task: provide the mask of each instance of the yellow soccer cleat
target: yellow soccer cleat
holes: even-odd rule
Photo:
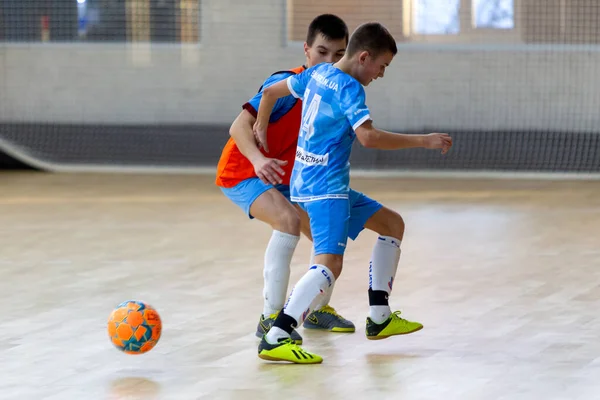
[[[400,317],[400,311],[394,311],[387,320],[380,324],[375,324],[368,316],[366,322],[366,337],[370,340],[378,340],[387,338],[391,336],[398,335],[409,334],[421,330],[424,326],[419,323],[406,320]]]
[[[265,336],[263,336],[258,348],[258,357],[265,360],[274,361],[286,361],[299,364],[317,364],[322,363],[323,359],[318,355],[307,352],[297,345],[289,338],[280,341],[276,344],[271,344],[266,341]]]

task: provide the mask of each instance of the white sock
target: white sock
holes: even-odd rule
[[[273,344],[277,344],[280,339],[285,339],[290,337],[290,336],[287,332],[282,329],[278,327],[272,326],[267,333],[265,337],[265,339],[268,343]]]
[[[369,316],[374,323],[379,324],[380,324],[384,322],[388,319],[391,314],[391,310],[389,305],[385,306],[370,306],[369,312]]]
[[[290,266],[294,251],[301,237],[274,230],[266,250],[264,260],[264,269],[263,273],[264,279],[264,285],[263,294],[264,298],[263,315],[267,318],[272,314],[281,311],[284,305],[286,299],[290,274]]]
[[[325,306],[329,304],[331,299],[335,283],[336,282],[332,283],[331,287],[327,288],[325,292],[322,296],[318,296],[318,300],[319,301],[314,304],[313,310],[318,310]]]
[[[389,297],[391,293],[400,257],[400,247],[401,241],[395,238],[387,236],[379,236],[373,250],[369,274],[369,286],[372,291],[385,291]],[[390,305],[371,305],[369,316],[375,323],[381,323],[388,319],[391,313]]]
[[[310,313],[311,305],[317,304],[319,301],[318,297],[324,295],[327,290],[333,286],[335,279],[332,272],[324,265],[314,264],[308,271],[298,282],[293,289],[291,294],[284,308],[284,313],[290,316],[296,320],[298,326],[302,324],[307,315]]]
[[[325,292],[322,296],[318,296],[318,300],[311,309],[316,310],[318,310],[325,306],[329,304],[331,299],[335,283],[335,281]],[[314,259],[315,259],[314,247],[312,247],[310,265],[315,265]]]
[[[284,314],[292,318],[296,321],[296,327],[302,324],[307,315],[310,313],[311,305],[318,301],[317,298],[321,295],[333,284],[335,280],[332,273],[326,266],[320,265],[313,265],[303,277],[298,282],[292,290],[289,298],[283,310]],[[279,339],[291,337],[286,331],[274,325],[268,332],[265,338],[267,342],[273,344],[277,343]]]

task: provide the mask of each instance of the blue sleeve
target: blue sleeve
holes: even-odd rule
[[[310,81],[311,75],[314,67],[306,70],[299,74],[291,76],[287,79],[288,88],[294,97],[302,100],[304,96],[305,91],[309,81]]]
[[[348,120],[354,131],[365,122],[371,119],[369,110],[366,104],[366,95],[364,89],[360,83],[354,80],[348,84],[343,86],[340,93],[340,104],[341,110]]]
[[[266,79],[262,86],[261,90],[251,99],[247,103],[243,105],[243,108],[249,112],[255,117],[256,117],[262,96],[263,90],[267,87],[287,78],[292,72],[284,72],[275,74]],[[295,104],[296,100],[292,95],[278,99],[271,114],[270,121],[272,122],[276,121],[292,109]]]

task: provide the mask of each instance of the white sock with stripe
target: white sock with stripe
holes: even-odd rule
[[[282,312],[296,321],[296,327],[302,324],[304,320],[311,311],[311,307],[318,301],[317,297],[324,294],[326,290],[332,286],[335,280],[333,274],[326,266],[317,264],[312,266],[302,278],[298,282],[293,289],[287,302]],[[281,337],[289,337],[289,335],[284,329],[280,329],[275,326],[267,333],[266,340],[270,343],[276,343]]]
[[[369,274],[369,285],[370,291],[369,295],[370,307],[369,317],[376,323],[381,323],[388,319],[391,314],[391,310],[388,303],[388,298],[391,293],[401,253],[400,247],[401,241],[395,238],[387,236],[379,236],[373,250]]]

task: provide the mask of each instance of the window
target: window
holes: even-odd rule
[[[415,0],[413,3],[413,12],[414,24],[413,33],[425,35],[437,35],[458,34],[460,31],[460,0]]]
[[[406,41],[430,43],[512,43],[520,41],[520,35],[515,22],[515,3],[523,0],[403,0],[404,6],[404,35]]]
[[[197,43],[199,39],[199,0],[3,0],[3,6],[0,15],[0,40],[7,42],[133,42]]]
[[[504,29],[510,29],[514,28],[514,0],[473,0],[474,16],[474,27],[479,28]]]
[[[482,37],[493,42],[501,38],[501,41],[512,40],[517,36],[515,30],[515,2],[523,0],[374,0],[367,2],[363,0],[287,0],[287,41],[301,42],[305,40],[306,30],[312,19],[321,13],[333,13],[344,19],[352,32],[360,23],[376,20],[386,25],[398,42],[478,42]],[[492,29],[495,33],[483,32]]]

